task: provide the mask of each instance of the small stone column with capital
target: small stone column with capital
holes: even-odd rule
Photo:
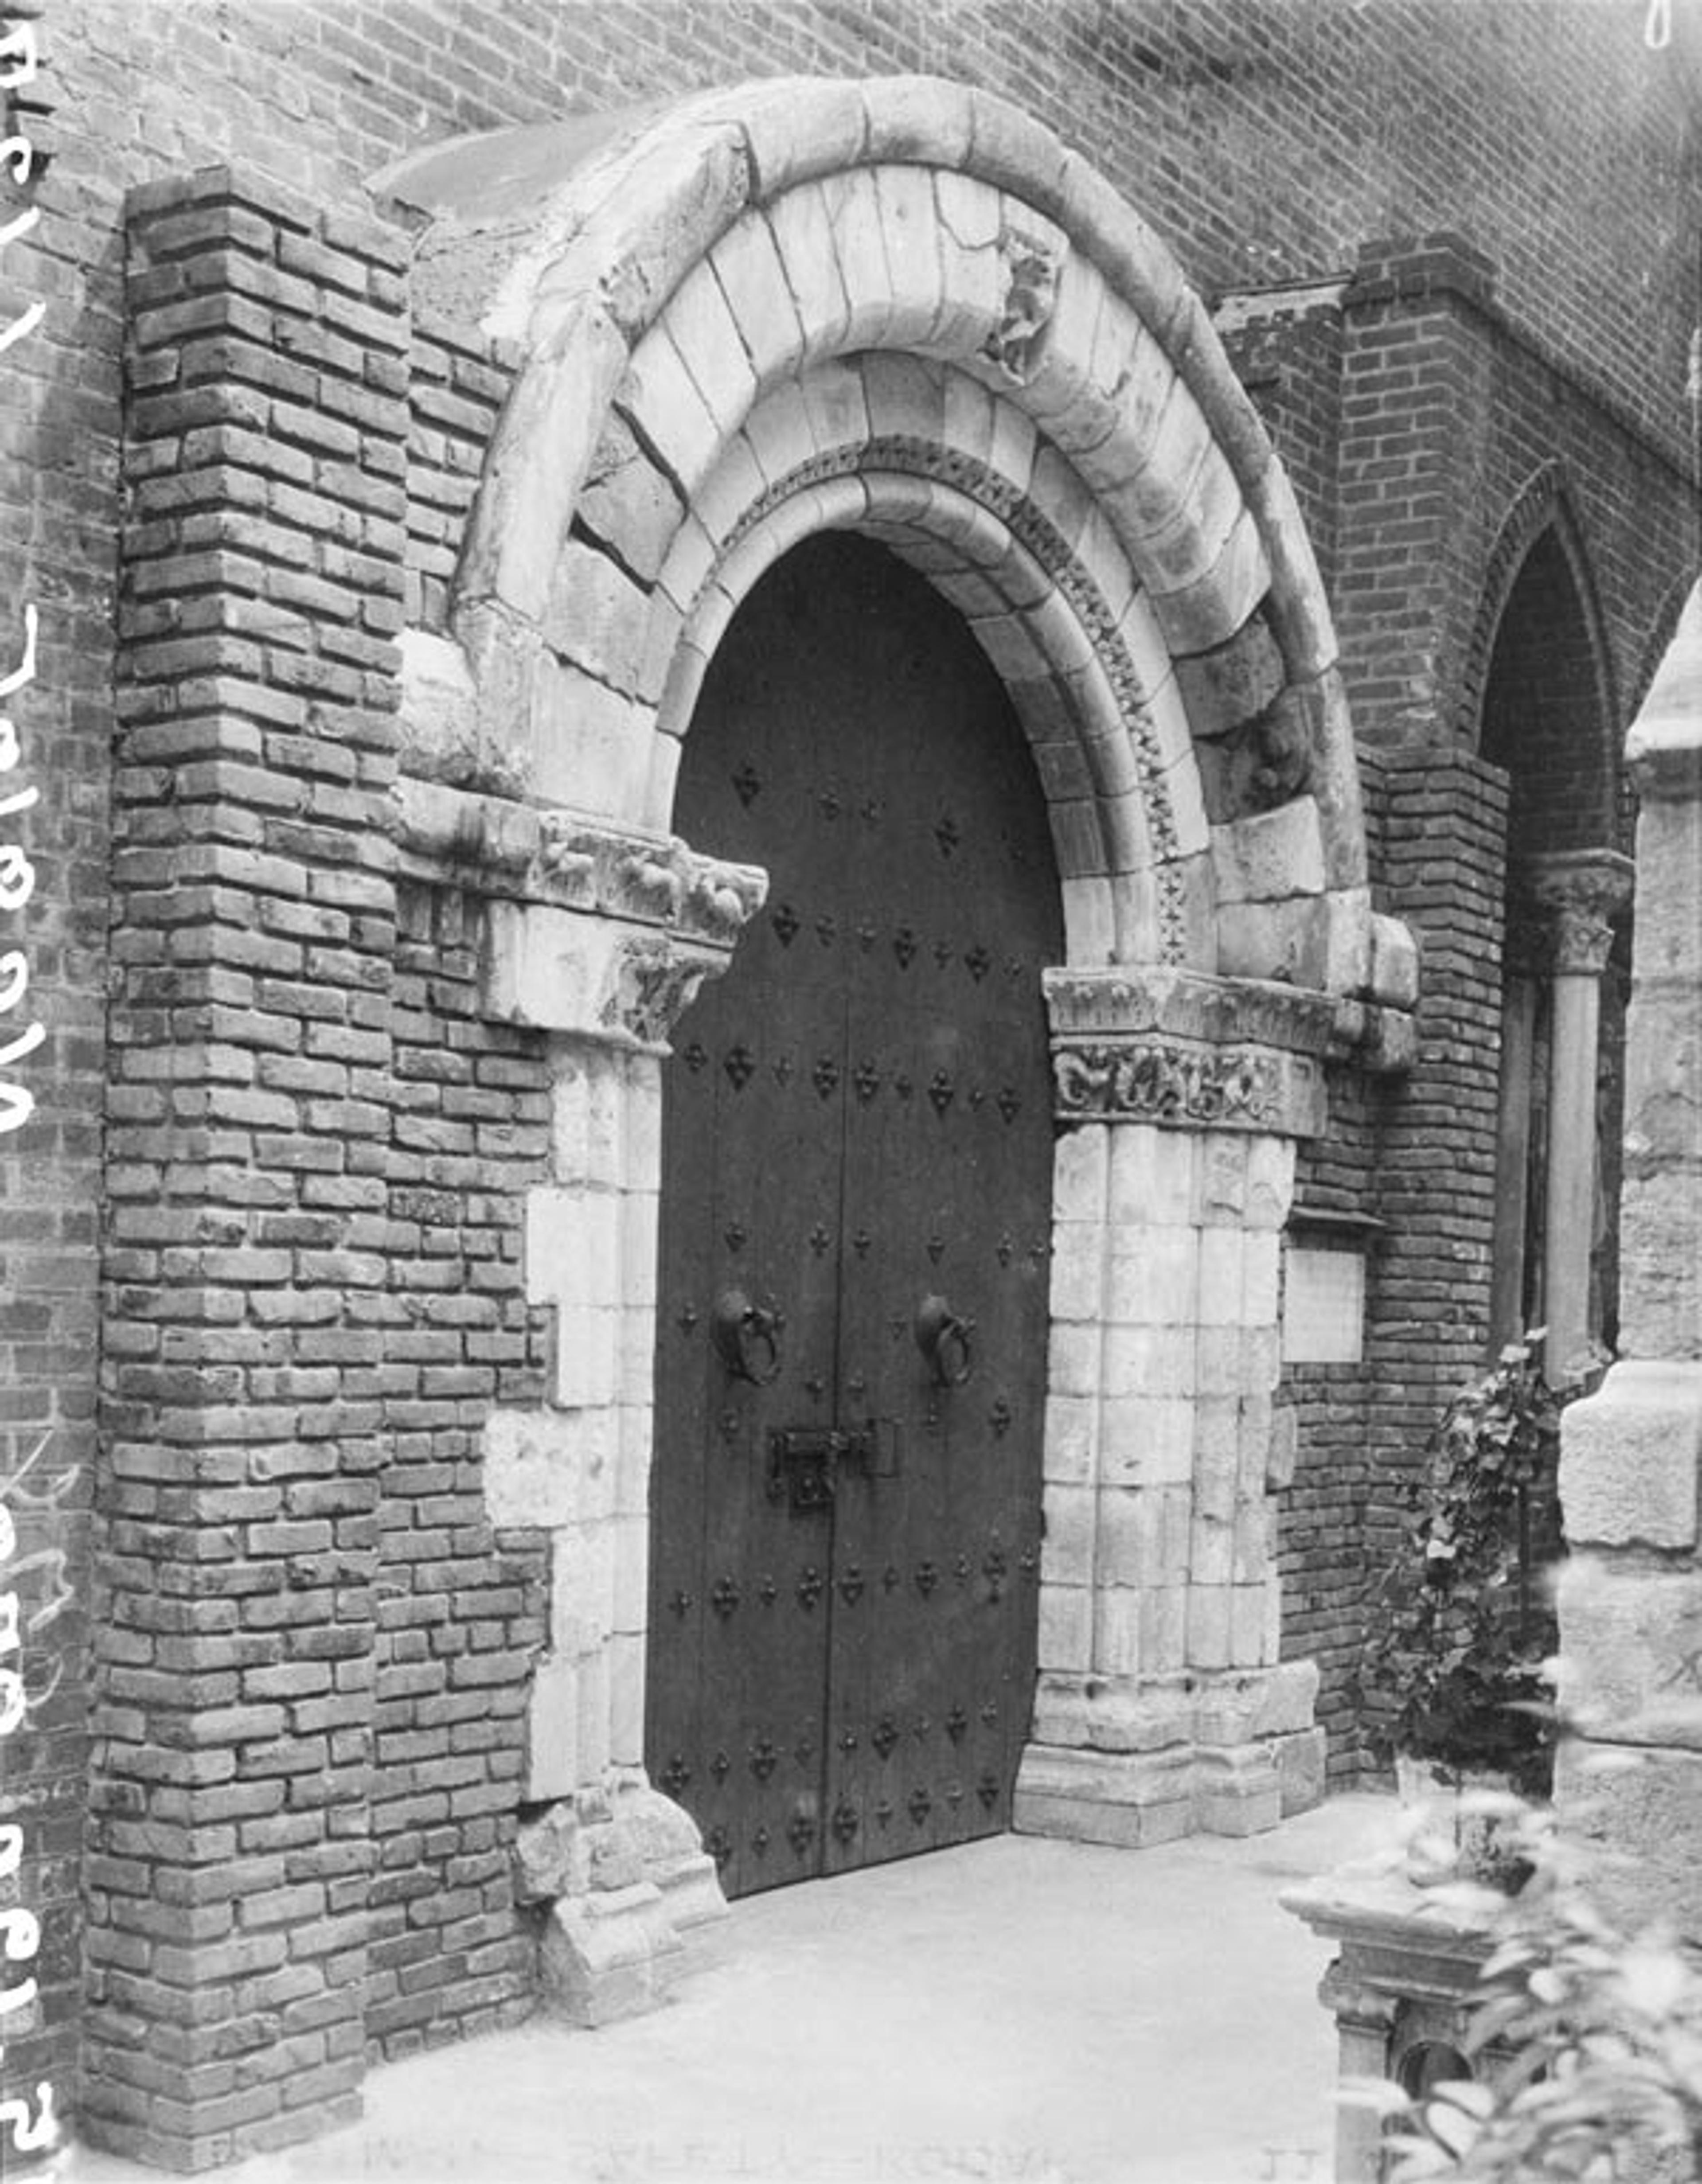
[[[1589,1272],[1597,1178],[1597,1079],[1601,983],[1613,942],[1612,917],[1631,900],[1633,870],[1630,859],[1606,849],[1552,854],[1531,860],[1523,873],[1526,894],[1546,916],[1552,1000],[1549,1041],[1543,1273],[1545,1353],[1549,1379],[1559,1384],[1588,1359],[1589,1342]]]

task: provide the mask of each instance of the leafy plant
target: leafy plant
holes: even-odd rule
[[[1477,2076],[1436,2085],[1423,2099],[1408,2100],[1389,2089],[1394,2115],[1386,2184],[1536,2184],[1536,2180],[1692,2179],[1702,2175],[1702,1976],[1694,1955],[1659,1927],[1630,1933],[1603,1912],[1589,1889],[1589,1865],[1582,1845],[1561,1833],[1552,1814],[1527,1808],[1520,1822],[1520,1847],[1531,1875],[1515,1898],[1480,1889],[1448,1891],[1457,1907],[1481,1911],[1496,1936],[1465,2047]]]
[[[1539,1335],[1505,1347],[1494,1367],[1454,1398],[1430,1441],[1425,1473],[1409,1486],[1400,1546],[1373,1591],[1359,1684],[1374,1752],[1409,1754],[1452,1769],[1496,1769],[1528,1795],[1544,1791],[1551,1769],[1552,1740],[1542,1668],[1555,1648],[1558,1632],[1544,1572],[1561,1552],[1557,1489],[1560,1412],[1573,1390],[1555,1390],[1545,1384],[1538,1362]]]

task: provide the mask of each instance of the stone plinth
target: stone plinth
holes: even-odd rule
[[[1339,2078],[1343,2091],[1358,2081],[1389,2081],[1415,2090],[1437,2075],[1469,2075],[1464,2069],[1435,2070],[1463,2053],[1480,1971],[1492,1945],[1487,1926],[1442,1892],[1418,1889],[1397,1871],[1349,1867],[1283,1892],[1281,1902],[1316,1934],[1337,1944],[1339,1952],[1320,1982],[1320,1998],[1336,2017],[1339,2033]],[[1379,2110],[1348,2101],[1338,2108],[1334,2184],[1377,2184],[1382,2171],[1383,2140]]]

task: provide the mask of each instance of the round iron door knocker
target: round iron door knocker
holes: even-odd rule
[[[741,1290],[734,1289],[724,1291],[716,1301],[711,1321],[711,1338],[717,1355],[731,1376],[762,1387],[776,1380],[781,1368],[779,1334],[784,1323],[778,1313],[753,1304]]]
[[[923,1300],[917,1310],[913,1323],[914,1340],[930,1367],[935,1384],[946,1387],[962,1386],[970,1379],[974,1368],[972,1341],[975,1323],[954,1313],[943,1296],[932,1294]]]

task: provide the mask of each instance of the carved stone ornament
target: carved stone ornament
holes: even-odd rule
[[[614,961],[612,987],[600,1011],[603,1025],[647,1045],[660,1045],[668,1038],[676,1022],[696,995],[707,976],[723,967],[701,955],[684,953],[665,937],[634,938],[623,941]]]
[[[1112,1043],[1057,1042],[1053,1055],[1055,1112],[1061,1121],[1094,1119],[1147,1123],[1178,1128],[1261,1131],[1288,1135],[1314,1135],[1323,1124],[1324,1089],[1321,1070],[1311,1058],[1243,1045],[1219,1048],[1191,1045],[1172,1040],[1135,1039]]]
[[[985,344],[985,354],[1014,384],[1025,385],[1038,360],[1038,353],[1054,310],[1063,255],[1052,244],[1007,226],[1001,233],[999,245],[1005,287],[999,323]]]
[[[1632,860],[1610,850],[1598,850],[1533,857],[1519,873],[1522,894],[1541,921],[1545,940],[1540,949],[1526,947],[1553,975],[1600,976],[1606,967],[1614,939],[1612,919],[1631,903],[1635,871]]]
[[[758,868],[723,861],[695,852],[678,838],[652,838],[619,833],[565,812],[549,811],[539,816],[539,876],[544,898],[633,922],[663,926],[684,935],[726,944],[736,937],[767,898],[767,875]]]

